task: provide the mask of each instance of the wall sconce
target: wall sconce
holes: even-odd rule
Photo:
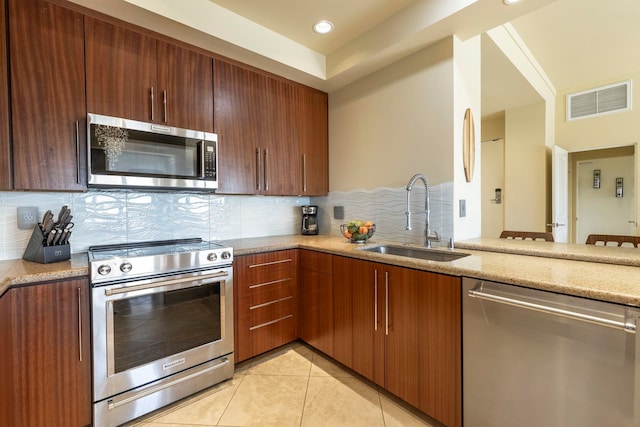
[[[616,198],[622,198],[623,196],[623,178],[619,177],[620,178],[616,178]]]
[[[597,169],[595,170],[593,170],[593,187],[594,189],[598,189],[600,188],[601,170]]]

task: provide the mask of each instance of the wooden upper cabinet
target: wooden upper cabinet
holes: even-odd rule
[[[214,60],[214,127],[218,137],[218,160],[220,167],[218,173],[218,193],[233,194],[259,194],[262,188],[259,166],[261,160],[261,151],[259,147],[266,132],[266,122],[263,118],[263,113],[266,106],[264,96],[266,88],[266,77],[262,75],[220,60]]]
[[[294,85],[272,78],[268,78],[267,106],[263,118],[267,124],[267,132],[264,136],[261,146],[263,153],[262,171],[263,187],[262,193],[268,195],[300,195],[301,171],[299,165],[300,152],[298,142],[298,135],[296,123],[293,119],[298,108]]]
[[[311,134],[317,130],[315,126],[304,127],[300,125],[302,117],[310,123],[316,123],[308,117],[323,108],[322,102],[314,103],[301,87],[290,82],[222,61],[216,60],[214,64],[214,110],[215,130],[219,137],[219,155],[220,169],[218,193],[236,194],[293,195],[312,194],[303,192],[303,159],[300,142],[301,136]],[[324,148],[309,144],[316,151],[309,152],[307,173],[312,174],[319,168],[311,164],[319,156],[324,156],[326,176],[326,128],[319,138],[324,140]],[[326,118],[326,102],[321,115]],[[308,184],[313,179],[308,177]],[[310,184],[309,189],[316,184]]]
[[[87,16],[86,26],[87,110],[94,113],[202,131],[213,132],[212,58],[184,48],[161,41],[141,33]]]
[[[8,81],[7,47],[6,30],[5,26],[6,20],[6,3],[1,1],[0,6],[0,190],[9,190],[12,188],[11,177],[11,169],[10,158],[11,160],[9,129],[10,127],[9,104]]]
[[[87,84],[87,112],[144,121],[152,121],[152,93],[157,98],[156,53],[156,40],[142,34],[87,16],[86,21],[86,62]]]
[[[160,89],[158,100],[161,103],[159,107],[159,118],[161,123],[184,128],[209,132],[213,132],[213,83],[212,78],[213,58],[168,43],[157,41],[158,84]]]
[[[8,0],[9,21],[12,133],[14,188],[18,190],[86,190],[85,132],[86,128],[83,15],[42,0]]]
[[[300,195],[319,196],[326,195],[329,190],[328,161],[328,94],[308,88],[298,88],[297,93],[299,106],[298,110],[300,151],[301,159],[301,171],[302,181]]]

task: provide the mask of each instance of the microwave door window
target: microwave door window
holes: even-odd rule
[[[114,175],[147,176],[152,176],[178,178],[192,178],[197,176],[197,141],[181,137],[153,135],[154,140],[149,140],[150,134],[140,131],[129,130],[129,136],[125,144],[116,152],[110,152],[96,142],[92,141],[91,153],[92,169],[93,173],[102,173]]]

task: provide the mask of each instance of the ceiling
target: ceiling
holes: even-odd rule
[[[636,0],[616,0],[612,2],[600,0],[556,0],[510,21],[559,93],[586,89],[594,85],[610,83],[640,70],[640,56],[637,51],[640,41],[640,2]],[[412,0],[274,0],[267,1],[249,0],[209,0],[322,54],[328,56],[416,2]],[[541,99],[516,69],[487,36],[482,37],[482,53],[483,116],[520,105],[526,105]],[[335,31],[323,36],[314,33],[311,28],[317,19],[328,19],[334,23]]]

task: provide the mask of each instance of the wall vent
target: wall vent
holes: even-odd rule
[[[603,115],[632,109],[631,108],[631,80],[629,80],[567,95],[566,99],[567,121]]]

